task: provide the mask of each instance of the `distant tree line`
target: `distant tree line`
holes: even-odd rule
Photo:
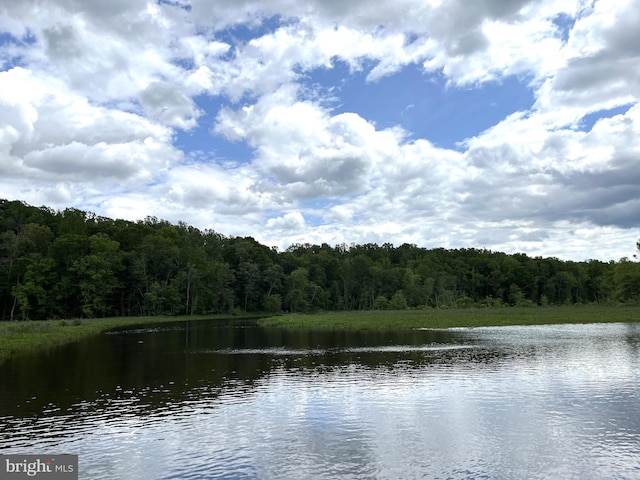
[[[476,249],[427,249],[408,244],[396,247],[390,244],[340,245],[293,245],[284,252],[262,245],[250,237],[228,237],[211,230],[200,230],[181,222],[176,225],[152,217],[136,222],[110,219],[72,208],[61,211],[27,205],[18,201],[0,200],[0,319],[7,320],[170,314],[209,314],[218,313],[343,310],[517,306],[593,303],[640,303],[640,264],[627,259],[608,262],[593,260],[577,262]]]

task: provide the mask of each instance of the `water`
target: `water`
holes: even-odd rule
[[[375,332],[318,332],[265,329],[242,323],[186,322],[116,332],[42,354],[17,358],[0,367],[0,452],[5,453],[78,453],[81,479],[167,479],[226,478],[295,479],[529,478],[640,479],[640,324],[608,324]]]

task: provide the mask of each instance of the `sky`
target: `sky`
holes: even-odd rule
[[[233,236],[251,236],[263,244],[285,249],[292,244],[411,243],[424,248],[475,248],[572,260],[616,260],[634,255],[640,234],[640,4],[640,0],[377,0],[244,0],[222,1],[198,0],[3,0],[0,4],[0,197],[58,209],[73,207],[108,217],[138,220],[151,216]]]

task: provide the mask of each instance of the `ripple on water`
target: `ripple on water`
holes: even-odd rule
[[[308,348],[294,349],[282,347],[260,348],[235,348],[217,349],[197,350],[189,353],[196,354],[242,355],[296,356],[310,356],[332,354],[344,352],[349,353],[397,353],[420,352],[434,352],[454,350],[470,349],[477,348],[473,345],[430,344],[428,345],[394,345],[351,347],[325,348]]]
[[[80,456],[81,478],[117,479],[122,478],[320,478],[637,478],[640,471],[640,416],[636,415],[640,401],[639,334],[620,327],[617,341],[612,328],[562,331],[556,327],[507,329],[501,336],[495,330],[458,332],[450,344],[359,346],[300,349],[287,347],[251,349],[232,348],[204,350],[186,357],[183,378],[173,371],[171,383],[165,379],[136,384],[124,377],[114,386],[92,389],[94,396],[64,407],[48,401],[39,415],[1,418],[0,447],[5,453],[30,451],[76,453]],[[262,369],[251,374],[239,373],[256,358],[274,360],[255,363]],[[358,355],[383,358],[379,363],[365,364]],[[313,358],[313,363],[290,362],[287,357]],[[212,368],[223,373],[211,376]]]

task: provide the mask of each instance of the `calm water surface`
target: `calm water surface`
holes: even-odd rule
[[[319,332],[266,329],[245,323],[185,322],[115,332],[39,355],[19,357],[0,367],[0,452],[5,453],[78,453],[81,479],[229,478],[296,479],[383,479],[444,478],[539,479],[558,478],[627,479],[640,478],[640,324],[608,324],[375,332]]]

